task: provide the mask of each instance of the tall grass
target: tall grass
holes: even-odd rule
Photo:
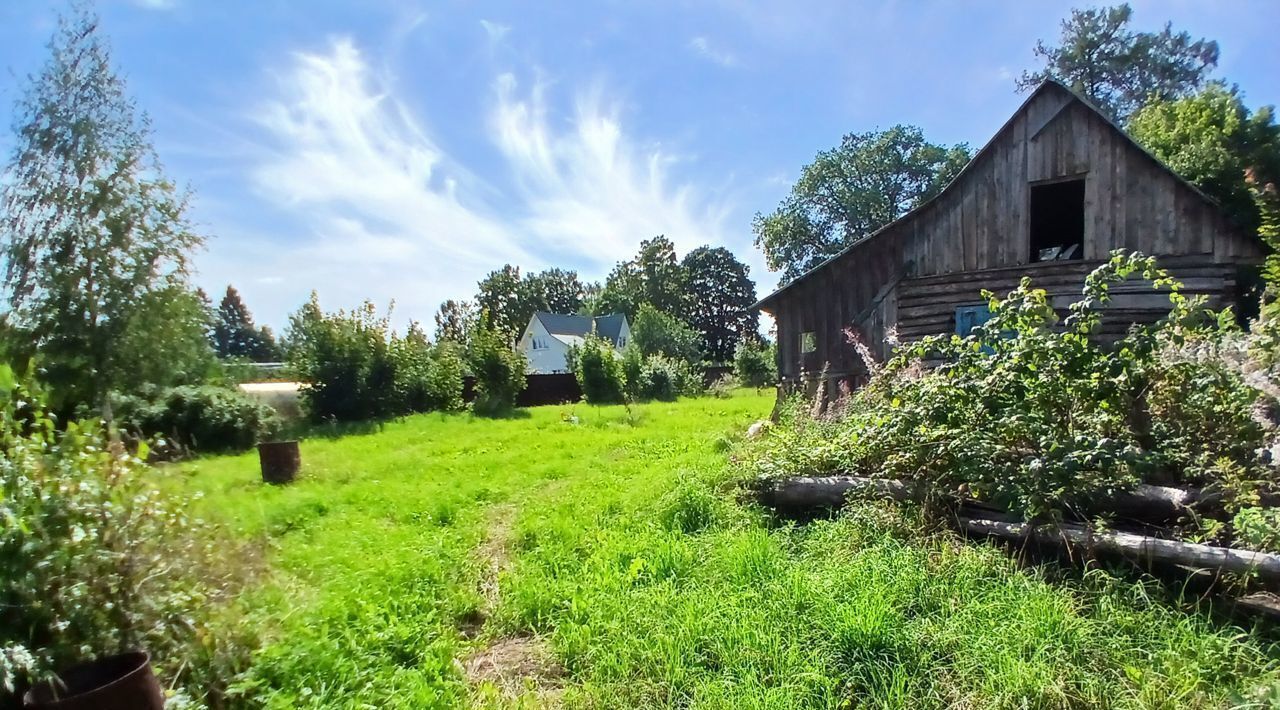
[[[271,707],[428,707],[555,702],[571,707],[791,708],[808,707],[1126,708],[1264,706],[1280,697],[1280,654],[1264,634],[1214,621],[1206,611],[1185,611],[1152,587],[1094,572],[1073,581],[1050,581],[1034,570],[1021,570],[1001,550],[932,531],[912,512],[866,506],[836,520],[779,526],[733,500],[734,464],[726,466],[725,443],[772,407],[772,395],[620,407],[537,407],[524,419],[484,420],[463,416],[424,415],[389,424],[379,433],[303,443],[304,479],[289,488],[265,488],[254,482],[256,461],[247,456],[201,460],[172,473],[172,485],[205,491],[205,514],[234,521],[247,536],[267,532],[277,540],[271,581],[241,602],[269,639],[241,684],[245,699]],[[512,698],[469,685],[459,661],[506,636],[543,638],[565,671],[563,693]],[[509,537],[492,610],[482,597],[483,579],[494,570],[490,537],[500,523]]]

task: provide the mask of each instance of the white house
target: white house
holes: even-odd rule
[[[581,344],[587,335],[594,334],[609,341],[620,351],[625,348],[630,338],[630,326],[624,314],[617,314],[595,317],[534,312],[517,345],[517,349],[526,357],[528,364],[527,373],[534,374],[564,373],[569,371],[566,358],[570,346]]]

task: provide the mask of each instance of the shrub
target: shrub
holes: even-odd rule
[[[692,366],[696,365],[701,361],[700,334],[687,324],[674,317],[659,310],[648,304],[642,304],[631,327],[631,341],[643,356],[660,355],[684,362]]]
[[[186,517],[189,500],[170,499],[147,484],[152,474],[140,461],[117,452],[97,422],[71,422],[59,433],[36,391],[29,385],[17,385],[8,368],[0,368],[0,444],[5,449],[0,481],[5,494],[0,501],[0,623],[0,698],[28,683],[41,682],[66,665],[133,648],[147,648],[165,684],[185,687],[191,697],[204,699],[234,681],[255,642],[251,637],[228,637],[215,620],[219,601],[230,597],[253,558],[229,554],[213,531]]]
[[[726,399],[731,397],[734,391],[742,385],[737,378],[731,374],[726,374],[721,376],[711,383],[707,388],[707,394],[715,398]]]
[[[1032,518],[1058,518],[1069,512],[1088,511],[1091,501],[1142,482],[1169,483],[1189,482],[1226,490],[1230,515],[1277,486],[1277,465],[1270,452],[1278,439],[1276,376],[1249,356],[1251,337],[1239,331],[1231,314],[1208,311],[1202,297],[1183,297],[1177,284],[1149,258],[1119,253],[1087,278],[1084,295],[1061,325],[1043,290],[1033,289],[1028,278],[1003,300],[987,293],[992,318],[967,337],[938,334],[899,349],[886,365],[872,362],[870,383],[816,417],[803,411],[803,403],[789,402],[779,426],[755,448],[756,471],[768,475],[846,470],[861,475],[924,480],[941,491],[992,502]],[[1134,326],[1126,337],[1107,347],[1089,337],[1099,326],[1111,285],[1136,274],[1170,290],[1171,311],[1154,326]],[[1247,513],[1240,519],[1241,529],[1259,530],[1258,514]],[[941,364],[925,368],[924,359]],[[1216,534],[1228,526],[1210,526]]]
[[[358,421],[390,417],[402,412],[396,387],[396,366],[390,347],[388,318],[378,316],[375,306],[369,301],[353,312],[321,313],[314,293],[312,300],[291,318],[289,341],[289,366],[301,383],[301,395],[311,417],[318,420]]]
[[[396,370],[395,413],[408,413],[434,411],[458,411],[464,406],[462,397],[464,364],[458,346],[453,343],[442,343],[433,347],[415,323],[404,338],[393,336],[391,344]]]
[[[418,324],[413,323],[402,337],[390,329],[389,316],[379,316],[375,306],[369,301],[353,312],[322,313],[314,294],[311,300],[292,316],[287,346],[289,365],[295,377],[303,383],[301,395],[313,420],[361,421],[435,410],[449,411],[462,409],[463,361],[457,345],[448,343],[432,346]]]
[[[745,339],[738,344],[734,358],[734,371],[737,378],[743,386],[759,388],[775,385],[777,381],[776,347],[759,342],[752,342]]]
[[[500,335],[487,326],[487,317],[482,316],[481,323],[473,334],[471,346],[468,355],[468,362],[475,379],[475,396],[472,406],[474,413],[487,416],[500,415],[515,409],[518,396],[527,384],[525,375],[527,364],[524,357],[505,342]]]
[[[444,411],[457,411],[464,408],[463,394],[465,363],[462,346],[448,341],[439,343],[433,348],[427,386],[429,397],[427,401],[428,409]]]
[[[641,399],[650,400],[672,401],[678,397],[686,383],[686,378],[677,361],[658,355],[646,357],[641,371],[639,383],[636,389]]]
[[[617,404],[625,401],[627,384],[624,374],[623,360],[616,355],[611,344],[606,340],[589,335],[577,349],[575,376],[587,402],[593,404]]]
[[[281,425],[280,419],[272,408],[245,394],[233,389],[214,386],[182,386],[164,389],[145,387],[139,395],[114,397],[114,404],[117,423],[122,430],[143,438],[162,437],[166,444],[164,453],[179,455],[188,451],[215,452],[245,450],[275,434]]]
[[[630,344],[623,350],[622,363],[623,376],[626,386],[626,394],[634,400],[641,400],[640,391],[641,377],[644,366],[644,356],[634,344]]]

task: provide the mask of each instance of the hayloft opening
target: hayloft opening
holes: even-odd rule
[[[1083,178],[1030,186],[1030,257],[1033,262],[1083,259],[1084,213],[1085,182]]]

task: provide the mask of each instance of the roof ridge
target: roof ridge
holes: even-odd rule
[[[855,249],[902,223],[915,217],[952,189],[980,158],[988,151],[1013,123],[1028,107],[1032,101],[1048,88],[1055,87],[1064,91],[1072,99],[1079,102],[1100,118],[1132,146],[1183,185],[1217,209],[1221,210],[1221,204],[1178,173],[1144,147],[1123,128],[1089,99],[1055,78],[1047,77],[1036,87],[992,136],[970,159],[953,178],[936,193],[892,221],[856,239],[835,253],[751,305],[753,309],[759,309],[779,295]]]

